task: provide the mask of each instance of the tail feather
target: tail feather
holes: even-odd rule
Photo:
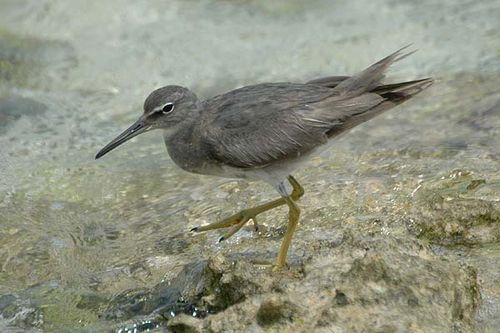
[[[331,137],[335,136],[371,119],[380,114],[406,101],[430,86],[433,82],[432,78],[424,79],[388,85],[382,86],[376,88],[381,92],[373,91],[385,99],[382,102],[373,107],[362,112],[354,115],[346,120],[341,126],[337,126],[326,134]]]
[[[378,87],[374,92],[375,92],[387,100],[395,104],[396,105],[401,103],[414,96],[433,84],[434,80],[430,78],[423,79],[412,81],[394,84],[383,86]]]
[[[422,90],[426,88],[428,84],[433,82],[432,78],[425,78],[416,80],[397,83],[378,86],[374,89],[370,91],[381,95],[392,92],[397,92],[404,91],[409,92],[413,88],[419,88],[423,86],[425,87]]]
[[[390,84],[382,84],[381,82],[390,65],[414,53],[415,51],[404,54],[401,52],[410,46],[410,44],[388,56],[359,73],[351,77],[341,76],[334,76],[319,78],[306,83],[332,88],[331,99],[329,98],[317,103],[318,109],[324,119],[332,116],[336,120],[326,134],[330,137],[336,136],[406,101],[430,86],[433,82],[433,78],[427,78]]]
[[[351,77],[340,82],[332,91],[339,95],[350,96],[355,96],[372,90],[381,85],[381,82],[384,77],[386,71],[390,65],[397,61],[401,60],[414,53],[415,51],[410,52],[406,54],[401,54],[403,50],[407,49],[411,44],[402,48],[359,73]]]

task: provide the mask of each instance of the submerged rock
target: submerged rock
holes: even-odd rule
[[[414,209],[414,218],[410,226],[411,231],[419,237],[427,239],[433,243],[444,245],[472,245],[496,242],[500,240],[500,204],[497,197],[500,184],[498,180],[484,178],[466,170],[454,170],[445,177],[425,183],[417,193],[417,203]]]
[[[0,295],[0,328],[16,331],[23,329],[41,328],[44,321],[43,315],[41,310],[36,308],[28,301],[15,294],[8,293],[6,294]]]
[[[76,63],[73,46],[66,42],[50,40],[34,37],[28,37],[0,28],[0,86],[33,87],[45,86],[54,83],[50,79],[50,75],[42,75],[47,66],[51,65],[53,69],[57,69],[63,73]]]
[[[0,128],[5,128],[10,125],[11,122],[15,121],[24,116],[29,117],[41,116],[46,112],[47,106],[33,99],[16,96],[9,96],[5,98],[0,98]]]

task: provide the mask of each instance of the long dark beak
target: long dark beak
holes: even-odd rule
[[[147,131],[151,128],[146,126],[144,121],[144,117],[142,115],[133,125],[128,128],[103,148],[99,151],[95,157],[95,159],[98,159],[117,147],[123,143],[138,135]]]

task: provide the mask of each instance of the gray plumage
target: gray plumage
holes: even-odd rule
[[[392,63],[405,57],[400,50],[352,77],[342,76],[324,77],[304,83],[266,83],[248,86],[201,101],[189,89],[178,86],[167,86],[153,91],[144,102],[144,114],[131,126],[101,150],[95,157],[100,157],[136,135],[154,129],[162,129],[168,152],[174,162],[187,171],[221,176],[262,180],[274,186],[280,194],[281,198],[246,209],[215,223],[196,227],[191,230],[197,232],[230,228],[218,241],[226,240],[239,230],[251,219],[257,227],[256,215],[283,205],[289,206],[288,225],[275,265],[277,269],[284,267],[292,238],[299,221],[300,209],[296,203],[304,193],[304,189],[291,174],[302,162],[307,161],[311,154],[318,152],[331,139],[416,95],[432,83],[432,78],[385,85],[381,83],[385,72]],[[287,183],[293,188],[290,192]]]
[[[164,129],[164,137],[170,157],[182,168],[192,172],[224,176],[262,179],[277,187],[295,167],[294,160],[300,160],[333,138],[414,96],[432,83],[430,78],[394,84],[382,84],[385,72],[391,64],[409,55],[402,55],[399,50],[354,76],[335,76],[320,78],[304,83],[264,83],[241,88],[201,101],[189,89],[178,86],[167,86],[153,91],[144,103],[144,114],[135,124],[102,150],[96,157],[100,157],[129,138],[147,130],[159,128]],[[161,112],[161,107],[171,102],[176,108],[170,112]],[[290,165],[281,172],[277,166]]]
[[[387,85],[380,84],[385,70],[395,61],[401,59],[398,51],[355,76],[330,77],[313,80],[306,83],[266,83],[243,87],[206,100],[202,102],[196,125],[191,130],[191,141],[203,142],[204,154],[203,163],[209,162],[243,169],[262,168],[284,160],[292,159],[306,154],[328,140],[365,121],[409,99],[432,83],[432,79],[427,79]],[[176,146],[175,142],[167,142],[167,146]],[[173,148],[174,156],[177,149]]]

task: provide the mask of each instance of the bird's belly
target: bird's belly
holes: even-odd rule
[[[265,166],[252,168],[239,168],[223,164],[211,158],[202,152],[192,148],[190,145],[186,145],[181,148],[167,145],[167,150],[169,155],[176,165],[188,172],[204,175],[209,175],[227,178],[257,180],[263,181],[275,187],[297,169],[302,168],[308,161],[312,157],[319,154],[330,146],[328,143],[315,148],[303,155],[288,159],[279,161]]]

